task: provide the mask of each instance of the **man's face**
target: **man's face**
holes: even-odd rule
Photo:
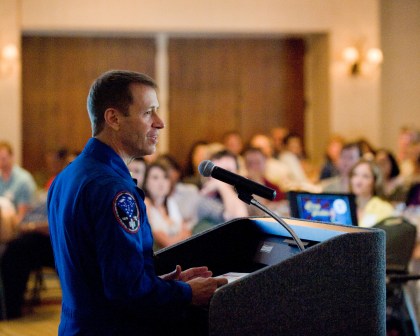
[[[263,135],[256,135],[252,140],[251,145],[254,147],[261,149],[266,156],[266,157],[270,158],[271,157],[273,152],[270,140],[269,138]]]
[[[244,158],[246,167],[249,173],[254,174],[263,175],[265,171],[266,165],[266,160],[265,156],[261,153],[256,151],[250,151],[246,153]]]
[[[234,173],[237,173],[237,165],[235,159],[229,156],[225,156],[218,159],[213,160],[213,163],[217,166]]]
[[[9,170],[13,165],[13,160],[12,156],[8,151],[6,148],[0,148],[0,171],[5,170]]]
[[[155,152],[158,141],[159,130],[163,128],[164,124],[157,113],[159,105],[155,89],[144,85],[135,84],[131,86],[133,102],[129,107],[129,115],[121,118],[120,139],[125,152],[129,155],[135,157],[140,157],[145,155],[149,155]]]
[[[351,168],[357,163],[360,158],[359,154],[359,150],[355,147],[351,147],[343,150],[342,150],[339,161],[339,169],[342,176],[347,176],[349,173]]]

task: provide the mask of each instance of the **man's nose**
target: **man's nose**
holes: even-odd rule
[[[154,127],[160,129],[164,128],[165,126],[164,122],[163,121],[159,116],[159,115],[155,113],[154,115],[153,126]]]

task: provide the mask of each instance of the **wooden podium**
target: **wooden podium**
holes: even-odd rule
[[[222,287],[215,293],[208,308],[209,324],[209,335],[235,335],[385,335],[386,292],[385,287],[385,234],[382,230],[362,228],[283,218],[307,247],[301,252],[287,231],[279,223],[267,217],[237,219],[214,227],[183,242],[160,251],[156,255],[156,268],[159,275],[173,270],[178,263],[184,268],[207,265],[215,276],[231,272],[249,273],[240,279]]]

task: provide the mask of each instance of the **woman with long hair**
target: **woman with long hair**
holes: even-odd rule
[[[191,236],[191,229],[190,224],[183,219],[178,206],[174,199],[170,196],[171,190],[171,183],[167,167],[161,163],[156,162],[149,165],[146,170],[143,187],[146,197],[145,201],[147,208],[147,212],[157,249],[172,245]]]
[[[378,166],[373,161],[365,159],[361,159],[354,165],[349,174],[350,180],[350,190],[356,197],[358,221],[359,226],[366,227],[371,227],[383,219],[392,215],[394,209],[392,205],[378,196],[382,187],[382,181],[381,172]]]

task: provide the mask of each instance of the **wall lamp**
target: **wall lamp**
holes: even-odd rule
[[[348,47],[343,50],[342,57],[347,64],[349,64],[349,73],[353,76],[359,75],[364,72],[369,68],[376,67],[380,65],[383,61],[383,56],[382,51],[378,48],[372,48],[368,49],[366,53],[362,53],[360,50],[355,47]]]
[[[19,56],[19,52],[17,46],[14,44],[10,43],[5,45],[1,48],[0,61],[0,77],[5,77],[11,75],[14,70]]]

